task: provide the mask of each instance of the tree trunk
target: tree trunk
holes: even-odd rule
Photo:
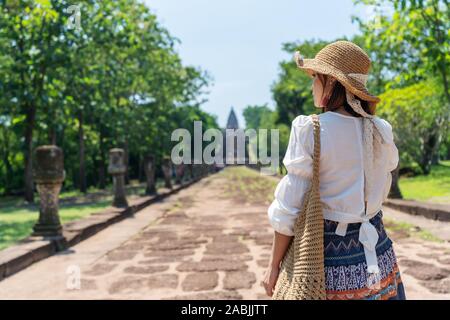
[[[447,67],[445,61],[445,60],[441,64],[440,70],[443,81],[444,91],[446,98],[448,104],[450,105],[450,99],[449,86],[447,76]],[[444,56],[443,58],[444,60],[446,58]]]
[[[99,189],[105,189],[106,187],[106,177],[105,172],[106,168],[104,160],[102,159],[99,164],[98,169],[98,185]]]
[[[52,125],[49,132],[49,136],[48,140],[50,145],[56,145],[56,134],[54,126]]]
[[[80,110],[79,115],[79,126],[78,130],[79,140],[79,190],[84,193],[88,192],[87,191],[86,175],[85,168],[85,151],[84,130],[83,126],[84,124],[84,115],[82,110]]]
[[[397,199],[401,199],[403,198],[399,185],[399,171],[400,165],[398,165],[396,169],[395,169],[391,172],[392,176],[392,180],[391,187],[388,197],[391,198]]]
[[[128,185],[129,185],[130,181],[129,172],[129,148],[128,139],[126,139],[124,145],[124,158],[125,156],[124,163],[126,168],[125,177],[125,184]]]
[[[98,186],[101,190],[106,188],[106,174],[105,176],[106,168],[106,164],[104,146],[104,140],[102,132],[102,130],[100,130],[99,144],[100,155],[100,159],[98,167]]]
[[[9,160],[9,152],[5,152],[4,157],[4,162],[6,167],[5,186],[4,185],[5,190],[4,192],[5,194],[9,194],[10,192],[10,188],[12,180],[13,175],[13,171],[12,166]]]
[[[436,165],[439,164],[440,159],[440,155],[439,152],[435,152],[433,156],[432,155],[431,163],[432,165]]]
[[[423,150],[422,157],[419,164],[424,174],[427,175],[429,174],[431,170],[431,166],[433,158],[436,152],[436,146],[438,142],[438,138],[435,134],[431,134],[427,139],[425,142]]]
[[[145,182],[144,169],[144,158],[140,153],[139,158],[139,164],[138,177],[138,181],[141,182]]]
[[[450,143],[448,143],[446,144],[447,152],[446,159],[444,160],[450,160]]]
[[[4,128],[6,129],[2,129],[3,137],[4,150],[3,155],[3,161],[5,165],[6,172],[5,179],[5,183],[4,187],[5,189],[4,193],[9,195],[13,174],[13,170],[10,160],[9,162],[10,147],[10,143],[9,138],[8,129]]]
[[[33,132],[35,123],[36,111],[36,106],[33,104],[28,106],[26,115],[25,126],[25,150],[24,154],[25,164],[24,180],[25,184],[25,201],[31,203],[35,202],[34,201],[33,171],[32,173],[33,168],[32,163],[33,159],[32,155],[33,149],[32,141],[33,137]]]

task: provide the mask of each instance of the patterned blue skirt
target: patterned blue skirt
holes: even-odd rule
[[[370,278],[366,271],[367,265],[363,246],[359,241],[359,228],[361,223],[348,224],[346,236],[340,236],[334,233],[338,223],[334,221],[326,220],[324,222],[325,235],[324,240],[324,251],[327,299],[332,300],[366,299],[371,300],[405,300],[406,298],[404,289],[396,257],[392,246],[392,242],[386,233],[382,220],[382,210],[370,220],[378,231],[379,237],[376,247],[376,250],[380,272],[380,278],[375,280]]]

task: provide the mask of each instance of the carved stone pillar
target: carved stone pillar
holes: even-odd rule
[[[192,163],[188,165],[189,174],[190,178],[190,180],[193,180],[194,178],[194,173],[193,166],[194,166]]]
[[[115,148],[110,150],[109,155],[109,160],[108,173],[112,175],[113,179],[113,191],[114,195],[113,206],[118,207],[128,207],[128,203],[126,198],[125,185],[125,179],[126,167],[124,161],[124,149]]]
[[[155,157],[152,155],[147,155],[144,160],[144,169],[146,177],[146,189],[145,194],[148,195],[152,195],[156,193],[155,180],[155,171],[156,167],[155,162]]]
[[[172,165],[171,161],[169,157],[164,157],[163,159],[162,166],[162,170],[164,175],[165,185],[166,188],[172,189],[171,176],[172,178]]]
[[[184,176],[185,170],[185,165],[182,163],[176,166],[176,182],[177,184],[181,184]]]
[[[193,179],[197,179],[199,176],[198,164],[192,164],[192,169]]]
[[[36,163],[33,176],[40,198],[39,220],[33,228],[33,236],[53,237],[62,235],[62,228],[59,215],[59,194],[65,177],[63,153],[62,149],[53,145],[39,146],[35,151],[35,155]]]

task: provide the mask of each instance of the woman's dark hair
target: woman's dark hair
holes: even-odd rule
[[[344,86],[338,81],[336,81],[332,92],[328,101],[327,105],[324,109],[324,112],[329,111],[333,111],[341,106],[343,106],[346,111],[352,115],[356,117],[361,117],[361,115],[354,111],[352,107],[348,103],[346,97],[346,90]],[[368,102],[359,98],[359,97],[355,96],[355,98],[359,100],[363,109],[366,113],[371,114]]]

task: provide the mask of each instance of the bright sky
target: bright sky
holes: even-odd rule
[[[240,127],[244,126],[242,111],[247,105],[258,105],[267,103],[270,107],[274,107],[270,89],[273,82],[277,79],[279,62],[290,57],[282,51],[282,43],[313,38],[331,40],[345,36],[351,36],[357,32],[357,26],[351,22],[351,15],[365,11],[354,6],[352,0],[226,0],[145,0],[145,2],[158,17],[160,22],[169,30],[171,34],[181,40],[178,50],[185,64],[199,66],[209,72],[215,80],[209,89],[208,100],[201,108],[218,116],[220,127],[225,125],[231,105],[237,113]]]

